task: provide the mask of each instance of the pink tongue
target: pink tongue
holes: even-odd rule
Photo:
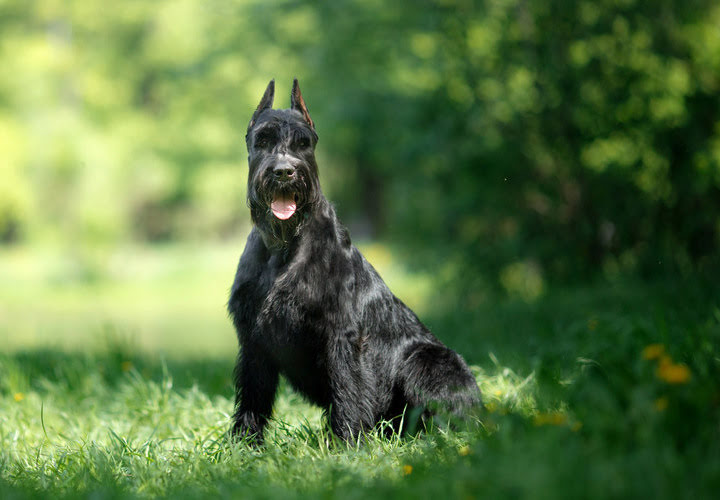
[[[271,209],[274,215],[278,218],[282,220],[287,220],[295,213],[296,209],[296,204],[293,197],[289,197],[285,198],[284,195],[279,195],[271,202]]]

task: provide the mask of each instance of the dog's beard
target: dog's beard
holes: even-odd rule
[[[257,197],[267,217],[272,217],[280,221],[288,221],[294,218],[299,217],[304,210],[313,200],[312,191],[305,181],[305,176],[298,176],[298,178],[289,182],[278,182],[273,179],[262,183],[261,191],[257,192]]]
[[[248,189],[248,200],[253,220],[263,233],[265,241],[268,246],[277,247],[287,246],[292,239],[299,234],[306,215],[318,198],[319,187],[308,181],[309,177],[298,170],[295,179],[289,182],[279,182],[271,175],[262,175],[257,177]]]

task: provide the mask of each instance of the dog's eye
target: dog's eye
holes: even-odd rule
[[[255,144],[257,148],[264,149],[266,149],[270,144],[270,143],[269,139],[265,137],[262,137],[257,140]]]
[[[304,138],[299,138],[296,142],[296,147],[299,149],[306,149],[310,146],[310,142],[308,138],[302,137]]]

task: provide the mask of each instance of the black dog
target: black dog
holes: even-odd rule
[[[236,395],[233,434],[261,441],[263,430],[272,409],[280,373],[300,392],[327,411],[333,433],[346,440],[356,438],[361,431],[370,429],[382,419],[391,420],[408,408],[424,409],[435,402],[455,414],[480,403],[480,390],[463,359],[436,339],[407,306],[394,296],[372,266],[351,243],[350,237],[321,191],[314,151],[318,137],[295,79],[291,95],[291,109],[273,111],[274,81],[270,82],[250,122],[246,137],[249,158],[248,201],[254,225],[239,263],[228,306],[241,346],[235,373]]]

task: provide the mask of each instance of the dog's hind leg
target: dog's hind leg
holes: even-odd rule
[[[331,401],[331,406],[329,414],[331,427],[336,435],[346,441],[351,441],[356,439],[359,433],[372,429],[376,421],[375,414],[377,406],[374,390],[375,386],[373,375],[363,363],[361,358],[362,342],[357,339],[357,333],[351,332],[346,333],[332,337],[328,347],[328,373],[330,381]]]
[[[398,372],[400,382],[409,406],[419,408],[431,409],[436,406],[457,415],[463,414],[465,410],[481,405],[481,395],[475,379],[464,360],[455,352],[441,344],[424,342],[414,344],[405,350],[405,355]]]

